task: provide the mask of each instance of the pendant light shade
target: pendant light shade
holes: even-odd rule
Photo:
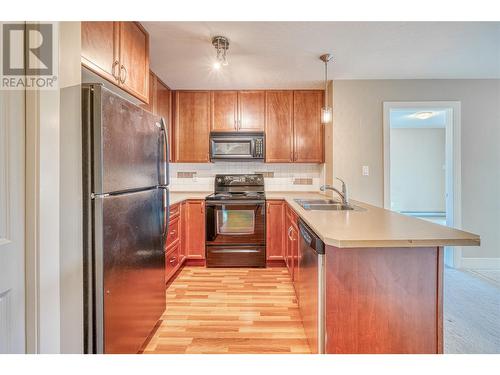
[[[324,104],[321,110],[321,123],[326,124],[331,123],[333,115],[332,108],[329,104],[328,99],[328,62],[332,60],[333,56],[330,54],[325,54],[320,56],[321,61],[323,61],[325,66],[325,80],[324,84],[325,86],[324,91],[325,89],[324,98]]]

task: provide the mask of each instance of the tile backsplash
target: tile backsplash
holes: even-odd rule
[[[214,178],[216,174],[247,174],[260,173],[264,174],[265,185],[266,191],[317,191],[322,183],[323,179],[323,165],[313,164],[268,164],[256,162],[221,162],[219,163],[174,163],[170,164],[170,182],[172,191],[212,191],[214,186]]]

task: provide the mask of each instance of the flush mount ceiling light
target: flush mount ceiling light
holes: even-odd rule
[[[436,114],[435,112],[427,111],[421,111],[423,112],[418,112],[408,116],[410,117],[419,119],[421,120],[425,120],[435,116]]]
[[[324,62],[325,68],[325,83],[324,81],[325,86],[324,105],[321,110],[321,121],[323,124],[327,124],[331,122],[332,120],[332,107],[329,106],[328,99],[328,62],[332,60],[333,60],[333,56],[330,54],[325,54],[320,56],[320,60]]]
[[[218,70],[222,66],[226,66],[228,65],[227,56],[227,51],[229,48],[229,41],[226,37],[222,36],[216,36],[212,38],[212,45],[215,47],[216,51],[216,60],[213,65],[214,68]]]

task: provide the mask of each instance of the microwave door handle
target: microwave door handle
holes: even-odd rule
[[[252,157],[256,157],[257,156],[256,153],[256,148],[255,143],[256,143],[254,139],[252,139],[251,142],[251,155]]]

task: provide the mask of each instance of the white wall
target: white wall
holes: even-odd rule
[[[391,209],[397,211],[432,212],[445,212],[445,128],[425,128],[421,129],[409,128],[391,128],[390,133],[390,183]]]
[[[462,228],[481,235],[481,247],[463,247],[463,266],[485,264],[481,259],[486,259],[490,264],[500,257],[500,146],[500,80],[334,80],[334,175],[343,176],[350,185],[352,198],[383,207],[383,101],[461,101],[462,197]],[[370,165],[370,176],[361,176],[361,165]]]
[[[213,191],[214,187],[214,178],[215,174],[250,174],[258,172],[274,172],[274,177],[270,178],[265,177],[265,187],[266,191],[319,191],[319,187],[323,183],[322,164],[274,164],[258,162],[222,162],[218,163],[170,163],[171,191]],[[196,177],[192,178],[178,178],[177,172],[196,172]],[[294,184],[294,179],[310,179],[311,184]]]
[[[80,22],[61,22],[60,27],[60,75],[60,157],[59,161],[60,171],[60,261],[60,353],[83,353],[83,262],[82,255],[83,243],[82,234],[82,149],[81,108],[81,70],[80,66],[81,52]]]
[[[27,217],[26,244],[27,302],[27,352],[32,353],[42,353],[81,352],[83,337],[82,235],[81,160],[81,115],[79,94],[80,70],[80,22],[61,22],[56,24],[59,28],[59,42],[55,47],[59,49],[59,90],[26,91],[27,150],[26,155],[26,172],[27,186],[26,193]]]

